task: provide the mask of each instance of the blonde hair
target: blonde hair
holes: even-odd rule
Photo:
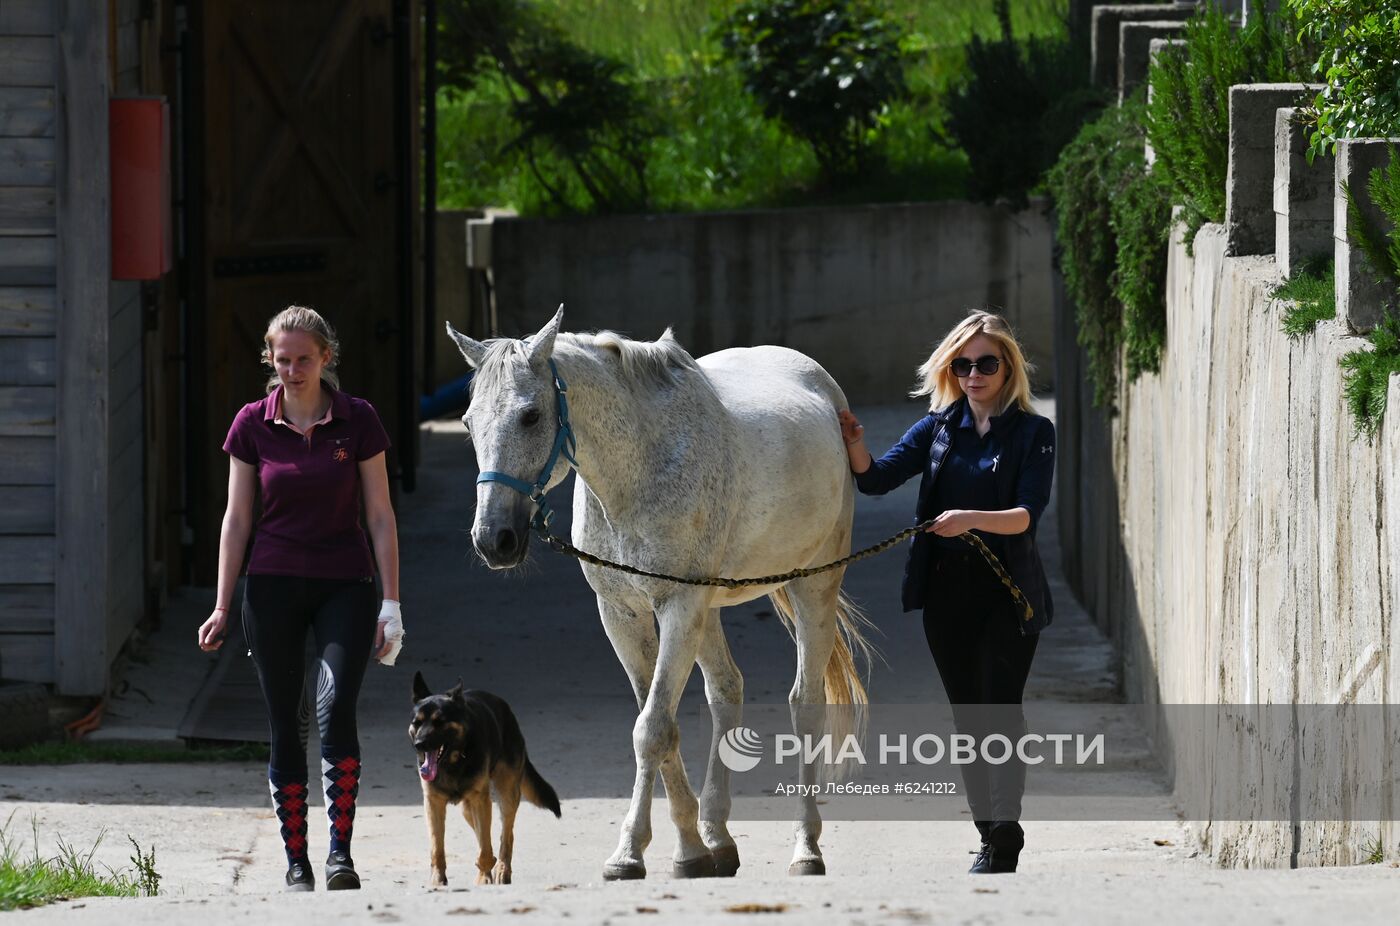
[[[267,394],[273,392],[281,382],[276,373],[272,350],[273,339],[280,333],[299,331],[310,335],[322,350],[328,350],[331,356],[321,373],[321,379],[335,389],[339,389],[339,379],[334,369],[340,358],[340,346],[333,329],[325,319],[312,308],[296,305],[290,305],[269,320],[264,339],[265,346],[261,356],[263,364],[273,371],[266,384]]]
[[[997,343],[1007,375],[999,394],[996,414],[1004,413],[1013,403],[1025,412],[1034,412],[1029,377],[1035,367],[1026,360],[1010,326],[1001,315],[975,309],[949,332],[927,360],[917,369],[918,387],[909,394],[913,397],[930,396],[930,412],[946,407],[962,397],[963,393],[949,366],[972,338],[982,334]]]

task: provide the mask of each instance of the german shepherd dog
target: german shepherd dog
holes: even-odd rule
[[[461,683],[443,694],[433,695],[418,671],[413,680],[414,715],[407,731],[417,753],[430,845],[430,886],[447,885],[444,841],[446,804],[461,804],[464,817],[475,833],[479,844],[477,884],[511,884],[514,822],[521,797],[559,817],[562,811],[555,791],[530,763],[518,721],[505,701],[485,691],[463,689]],[[491,851],[491,788],[503,819],[498,859]]]

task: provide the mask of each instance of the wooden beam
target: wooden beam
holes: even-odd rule
[[[53,87],[55,80],[55,43],[52,38],[38,37],[20,37],[0,36],[0,84],[12,87]]]
[[[51,87],[28,88],[12,87],[0,87],[0,136],[13,137],[53,137],[55,94]]]
[[[16,335],[27,336],[50,335],[55,334],[55,292],[54,288],[32,287],[0,287],[0,335]]]
[[[0,485],[0,531],[7,535],[53,535],[55,525],[54,490],[52,486],[16,486]],[[3,616],[0,616],[0,629],[3,629]]]
[[[61,104],[56,120],[57,206],[57,332],[59,337],[56,448],[55,677],[58,694],[99,695],[106,690],[110,658],[106,629],[110,562],[108,470],[102,463],[108,443],[108,345],[110,265],[110,186],[108,124],[109,75],[108,4],[77,0],[57,0],[57,87]]]
[[[52,186],[31,187],[18,186],[14,187],[0,187],[0,237],[11,236],[53,236],[55,232],[55,194]]]
[[[54,142],[52,138],[18,138],[0,137],[0,185],[11,186],[52,186],[54,182]]]
[[[15,36],[52,36],[54,32],[54,5],[52,0],[5,0],[0,6],[0,35]]]
[[[0,484],[11,485],[52,485],[54,481],[55,465],[55,440],[50,437],[16,437],[0,436]]]
[[[54,583],[55,545],[53,537],[0,536],[0,584],[29,585]]]
[[[0,336],[0,386],[19,385],[54,385],[56,377],[55,350],[55,340],[51,337],[17,338]],[[0,504],[0,513],[5,509]]]
[[[0,633],[38,633],[53,634],[54,592],[52,585],[0,585]]]

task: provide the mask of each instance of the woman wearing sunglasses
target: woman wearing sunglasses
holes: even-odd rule
[[[902,598],[905,611],[922,609],[925,635],[960,732],[981,737],[1000,732],[1015,742],[1024,729],[1020,706],[1040,631],[1052,621],[1053,607],[1035,539],[1036,525],[1049,500],[1054,464],[1054,424],[1033,411],[1028,375],[1031,370],[1007,322],[997,315],[977,310],[953,328],[920,369],[916,396],[929,396],[931,409],[882,458],[874,460],[864,442],[862,424],[847,410],[839,417],[857,487],[863,494],[885,494],[920,473],[916,521],[934,520],[930,530],[915,537],[906,567]],[[1019,821],[1026,768],[1014,760],[1001,765],[963,765],[966,795],[982,842],[972,873],[1014,873],[1025,840]],[[984,558],[960,535],[970,531],[984,541],[1030,604],[1028,615]]]

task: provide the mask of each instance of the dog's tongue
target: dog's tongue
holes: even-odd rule
[[[425,754],[424,760],[420,767],[420,775],[423,780],[428,781],[433,781],[436,776],[438,768],[438,756],[436,751],[430,751]]]

